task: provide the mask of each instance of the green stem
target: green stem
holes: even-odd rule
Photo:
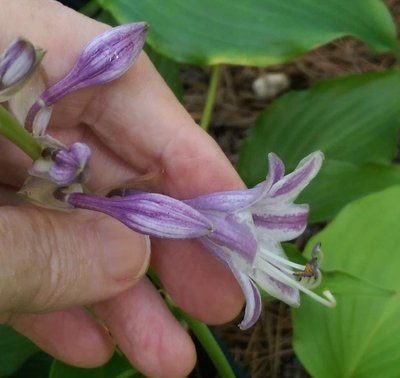
[[[220,377],[223,378],[236,378],[235,374],[225,355],[221,349],[214,336],[208,327],[203,323],[199,321],[192,318],[180,309],[176,307],[174,312],[178,314],[180,318],[184,320],[188,325],[205,350],[217,370]]]
[[[185,313],[185,312],[175,305],[171,298],[165,294],[164,299],[168,307],[175,317],[180,320],[184,320],[201,344],[216,368],[221,378],[235,378],[235,375],[225,355],[222,351],[213,334],[205,324],[199,321],[194,319]],[[163,286],[155,271],[151,267],[147,273],[147,274],[157,289],[163,291]]]
[[[0,134],[8,139],[23,151],[34,160],[37,160],[41,155],[42,149],[40,145],[32,135],[22,127],[19,123],[4,107],[0,105]]]
[[[212,65],[211,77],[206,100],[201,120],[200,125],[203,129],[207,131],[210,123],[212,113],[217,95],[217,92],[219,85],[221,75],[221,71],[222,65]]]

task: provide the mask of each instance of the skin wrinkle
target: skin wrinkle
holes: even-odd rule
[[[83,256],[79,256],[80,264],[71,264],[77,261],[68,257],[68,251],[76,251],[77,239],[75,233],[69,233],[72,238],[65,238],[64,233],[68,227],[68,223],[64,225],[65,228],[60,229],[59,224],[55,223],[53,218],[49,213],[45,212],[35,217],[37,222],[35,228],[39,230],[47,230],[38,238],[37,249],[51,254],[45,256],[46,264],[41,271],[42,275],[40,281],[41,284],[36,294],[32,299],[32,303],[37,303],[38,308],[42,311],[55,309],[55,303],[60,302],[60,299],[65,297],[65,293],[71,290],[71,286],[81,281],[78,278],[84,270],[82,268],[85,262]]]
[[[9,274],[8,276],[7,291],[0,296],[4,304],[0,307],[6,311],[10,311],[16,308],[23,311],[23,306],[36,296],[40,290],[41,282],[41,274],[44,270],[46,263],[46,255],[43,254],[43,248],[37,248],[32,250],[32,246],[38,246],[35,230],[36,225],[32,223],[31,215],[37,210],[32,208],[21,211],[19,215],[23,217],[22,221],[24,225],[24,232],[17,235],[8,231],[8,224],[13,223],[12,217],[14,216],[9,207],[3,207],[0,211],[0,223],[3,231],[1,238],[3,248],[1,252],[9,254],[12,250],[19,251],[23,256],[14,254],[2,257],[0,261],[7,261],[11,263],[8,268]],[[43,267],[37,272],[32,270],[24,263],[29,260],[29,254],[36,254],[38,267]],[[28,279],[31,284],[28,291],[24,286],[24,292],[21,292],[19,281]],[[10,292],[10,287],[15,290]],[[18,302],[15,302],[15,298],[18,298]]]

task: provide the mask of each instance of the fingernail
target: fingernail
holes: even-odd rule
[[[102,245],[102,260],[105,273],[110,276],[113,280],[120,281],[136,281],[144,275],[148,267],[150,259],[150,242],[149,237],[136,233],[112,218],[107,216],[100,220],[97,226],[97,230],[100,241]]]

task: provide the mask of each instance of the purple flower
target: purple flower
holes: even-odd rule
[[[17,91],[21,89],[31,76],[39,64],[44,55],[44,50],[40,49],[35,49],[33,45],[28,41],[19,37],[9,46],[0,58],[0,102],[6,101],[14,95]]]
[[[229,267],[241,286],[246,298],[245,315],[239,327],[244,330],[250,327],[259,319],[261,308],[261,298],[258,286],[271,295],[293,306],[298,306],[300,302],[299,291],[303,291],[316,300],[328,306],[333,306],[337,303],[331,293],[327,290],[323,292],[325,299],[310,290],[321,282],[320,266],[322,255],[319,244],[314,248],[311,259],[305,266],[289,261],[279,243],[297,238],[306,229],[309,205],[292,203],[299,194],[317,174],[322,164],[323,154],[319,151],[311,154],[300,162],[297,168],[286,176],[283,162],[275,154],[269,154],[269,173],[267,179],[252,189],[246,190],[213,193],[184,201],[179,201],[164,195],[127,190],[122,197],[105,198],[81,193],[63,194],[58,193],[58,198],[75,207],[103,212],[119,220],[134,230],[152,236],[179,239],[196,238],[217,258]]]
[[[82,183],[86,182],[89,177],[88,164],[91,154],[90,148],[85,143],[74,143],[69,149],[51,148],[49,147],[44,149],[42,154],[43,158],[36,160],[29,171],[32,176],[45,178],[49,179],[58,186],[66,186],[77,182]]]
[[[62,79],[44,91],[41,95],[38,101],[33,104],[27,116],[25,123],[28,129],[31,129],[36,115],[42,108],[51,106],[66,95],[81,88],[93,85],[102,84],[113,80],[119,77],[128,70],[138,56],[145,42],[145,36],[148,26],[145,22],[139,22],[111,28],[95,38],[84,47],[71,71]]]
[[[57,192],[58,199],[65,201],[73,207],[97,211],[107,214],[115,218],[130,228],[141,233],[162,238],[179,239],[197,238],[212,232],[213,228],[212,223],[203,215],[188,205],[183,202],[161,194],[153,193],[136,192],[125,197],[118,197],[106,198],[88,194],[78,193],[74,193],[67,195]]]
[[[259,317],[261,309],[261,298],[257,285],[270,294],[293,306],[299,306],[299,289],[325,305],[331,306],[336,303],[329,291],[325,293],[327,299],[321,297],[309,290],[319,284],[321,277],[317,262],[319,247],[315,252],[312,260],[305,266],[289,261],[281,247],[280,242],[291,240],[299,236],[307,226],[308,206],[292,203],[299,194],[317,174],[323,161],[323,153],[315,152],[302,160],[294,172],[285,176],[283,163],[275,154],[269,154],[269,174],[264,182],[249,190],[214,193],[185,201],[189,205],[196,209],[212,221],[214,228],[214,232],[201,237],[200,241],[216,257],[229,267],[242,287],[247,303],[244,318],[239,326],[242,330],[251,327]]]

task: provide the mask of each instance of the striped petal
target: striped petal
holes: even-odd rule
[[[278,279],[269,274],[265,271],[260,269],[256,269],[254,273],[253,278],[262,289],[272,296],[276,298],[281,300],[291,306],[298,307],[300,304],[300,299],[299,290],[296,288],[281,281],[281,279]]]
[[[282,204],[277,204],[273,206],[254,208],[253,211],[253,217],[254,223],[259,230],[260,233],[270,231],[275,239],[280,242],[292,240],[301,235],[307,226],[307,222],[309,209],[308,205]]]
[[[236,255],[250,264],[254,261],[257,251],[257,240],[250,212],[245,212],[239,218],[238,216],[230,215],[225,216],[203,213],[212,223],[214,228],[213,232],[208,235],[208,238],[217,244],[229,249],[231,255]]]
[[[241,330],[245,330],[253,326],[259,318],[261,313],[262,306],[262,302],[259,290],[253,282],[248,276],[248,275],[239,270],[234,265],[230,264],[229,266],[236,279],[241,287],[246,300],[246,303],[244,316],[241,322],[238,326]]]
[[[294,200],[316,175],[320,169],[324,158],[322,152],[318,151],[311,154],[301,161],[295,171],[284,177],[272,186],[269,195],[272,198],[278,201],[290,202]]]
[[[189,206],[180,201],[164,195],[153,193],[140,193],[126,197],[112,198],[106,198],[88,194],[78,193],[73,193],[64,198],[59,199],[66,200],[72,207],[97,211],[110,215],[135,231],[152,236],[163,238],[178,239],[184,239],[200,237],[210,233],[213,229],[212,223],[204,216]]]
[[[277,155],[271,153],[268,155],[269,167],[269,172],[266,180],[257,185],[255,188],[235,191],[229,191],[212,193],[204,195],[185,201],[187,204],[201,211],[226,212],[230,213],[246,207],[249,207],[268,195],[269,191],[274,184],[280,180],[281,180],[284,174],[284,165]]]
[[[257,287],[248,276],[245,262],[244,265],[240,259],[236,259],[233,255],[229,254],[229,250],[212,242],[209,238],[205,237],[200,239],[202,243],[211,253],[213,255],[230,269],[241,287],[243,293],[246,301],[245,314],[240,324],[238,325],[240,329],[244,330],[249,328],[254,325],[259,318],[261,313],[262,303],[260,293]]]

